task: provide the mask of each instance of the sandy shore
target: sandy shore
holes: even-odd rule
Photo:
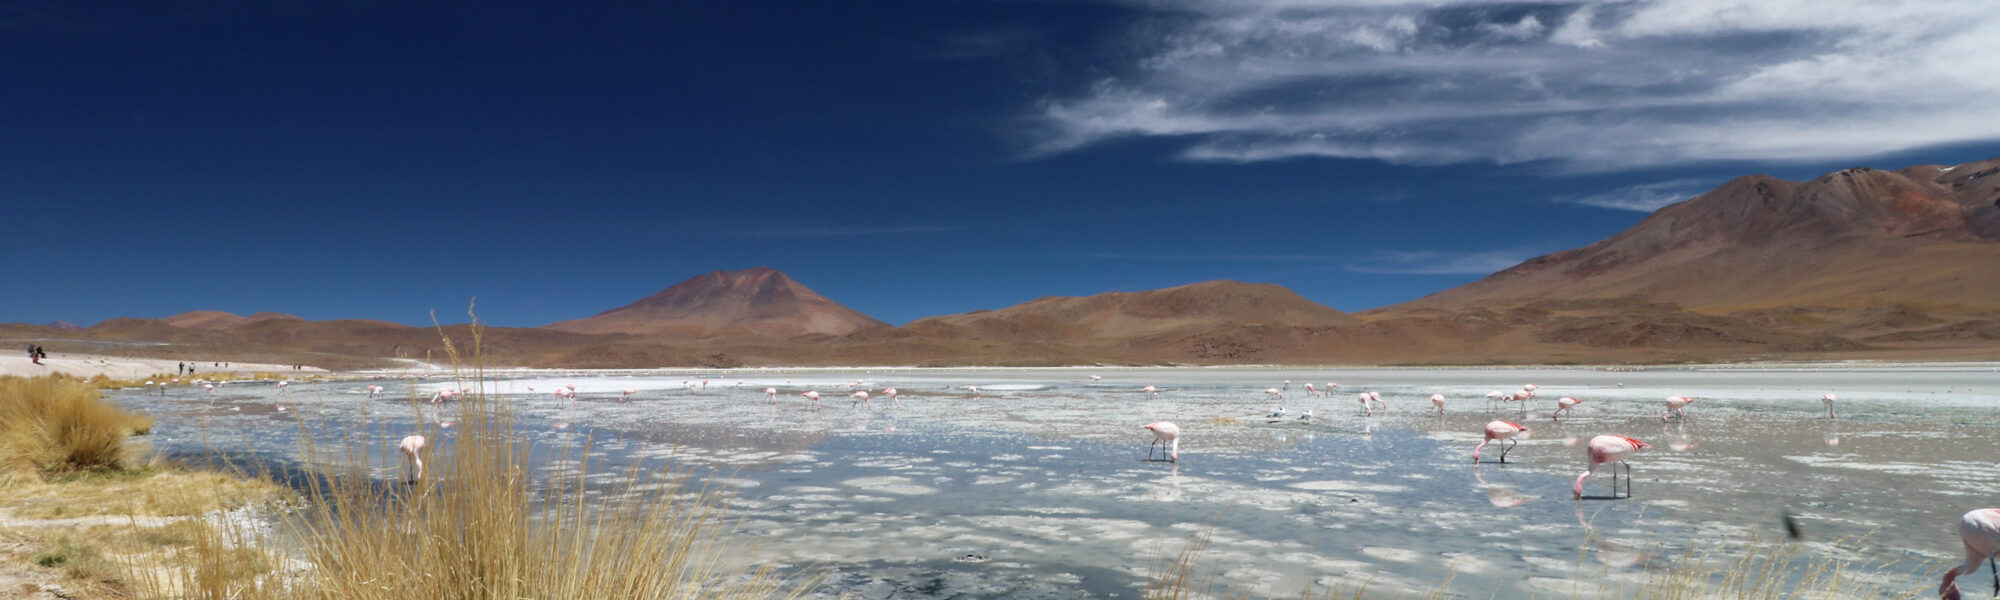
[[[31,361],[24,352],[6,354],[0,361],[0,375],[27,376],[51,375],[59,373],[84,377],[100,375],[121,379],[140,378],[160,373],[174,374],[180,361],[175,360],[61,353],[52,353],[38,365]],[[232,362],[222,366],[212,362],[195,363],[198,374],[223,372],[230,373],[265,372],[309,374],[325,374],[328,370],[311,367],[295,370],[289,365]]]

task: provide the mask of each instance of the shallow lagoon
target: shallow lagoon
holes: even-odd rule
[[[1428,589],[1451,574],[1450,591],[1469,597],[1598,596],[1609,586],[1637,584],[1691,550],[1728,552],[1751,539],[1782,539],[1781,511],[1796,515],[1809,555],[1901,562],[1929,582],[1959,555],[1954,525],[1965,510],[2000,505],[1995,435],[2000,420],[2000,372],[1988,364],[1887,367],[1669,368],[1634,372],[1585,369],[889,369],[489,373],[488,388],[521,408],[520,431],[550,450],[582,447],[614,463],[667,456],[727,483],[744,533],[772,560],[831,567],[827,591],[868,597],[1139,597],[1148,574],[1203,532],[1212,537],[1202,563],[1226,586],[1283,596],[1367,581],[1371,590]],[[453,383],[387,376],[373,381],[227,384],[213,394],[186,388],[116,393],[115,399],[157,417],[152,443],[168,454],[197,455],[226,446],[232,455],[284,463],[296,458],[301,424],[323,441],[344,428],[385,446],[425,422],[445,452],[452,433],[436,425],[456,412],[410,401]],[[1605,432],[1634,437],[1654,446],[1632,458],[1635,498],[1571,500],[1569,486],[1585,465],[1579,441]],[[1514,420],[1535,430],[1500,464],[1472,465],[1469,455],[1485,420]],[[1149,435],[1140,424],[1170,420],[1183,428],[1180,463],[1145,461]],[[1514,405],[1489,405],[1483,394],[1540,385],[1527,417]],[[846,397],[856,382],[902,390],[902,409],[877,393],[872,410]],[[1659,415],[1668,394],[1696,397],[1685,422],[1662,423]],[[1391,408],[1365,418],[1354,395],[1367,389],[1381,393]],[[1562,395],[1587,401],[1558,424],[1547,416]],[[1608,495],[1611,478],[1603,472],[1586,482],[1586,495]],[[1307,397],[1302,384],[1341,384],[1330,397]],[[1827,420],[1819,396],[1837,393],[1840,418]],[[820,390],[826,408],[811,412],[799,392]],[[574,384],[579,402],[559,401],[548,391]],[[1427,398],[1435,392],[1449,398],[1441,419]],[[1262,391],[1293,380],[1281,402]],[[372,382],[388,389],[372,401],[364,388]],[[396,465],[386,461],[377,473],[394,478]],[[760,390],[780,389],[775,407]],[[1264,418],[1280,402],[1286,417]],[[1158,400],[1137,390],[1158,385]]]

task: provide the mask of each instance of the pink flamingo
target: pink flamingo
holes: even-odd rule
[[[975,395],[975,398],[984,398],[980,390],[977,386],[965,386],[967,390],[968,390]]]
[[[1304,388],[1309,397],[1318,397],[1320,394],[1313,384],[1309,382],[1304,384]]]
[[[762,390],[773,405],[776,405],[776,398],[778,391],[773,387],[767,387]]]
[[[1177,462],[1178,435],[1180,431],[1177,425],[1170,422],[1162,421],[1152,423],[1142,426],[1142,428],[1151,431],[1156,438],[1149,448],[1148,461],[1153,460],[1153,447],[1158,446],[1169,452],[1169,462]]]
[[[1821,399],[1826,407],[1829,419],[1837,418],[1834,409],[1833,404],[1837,397],[1833,394],[1829,393],[1822,396]]]
[[[1283,381],[1283,391],[1289,391],[1289,387],[1292,382],[1288,379]]]
[[[1271,399],[1283,400],[1283,392],[1277,388],[1266,388],[1264,391]]]
[[[1152,399],[1157,399],[1159,392],[1155,386],[1149,385],[1142,388],[1140,392],[1150,394]]]
[[[376,397],[382,389],[382,387],[378,385],[369,385],[367,387],[369,398],[373,401]]]
[[[1612,468],[1613,479],[1612,488],[1612,498],[1617,498],[1617,466],[1624,465],[1626,472],[1626,498],[1632,497],[1631,486],[1630,465],[1624,461],[1632,453],[1650,448],[1648,444],[1635,439],[1614,435],[1601,435],[1591,439],[1587,445],[1589,468],[1577,478],[1573,490],[1576,499],[1582,499],[1582,482],[1602,464],[1615,463]]]
[[[1529,429],[1516,423],[1500,420],[1494,420],[1486,424],[1484,430],[1484,440],[1473,450],[1472,457],[1475,464],[1479,463],[1481,451],[1487,444],[1497,441],[1509,441],[1509,443],[1502,451],[1500,462],[1504,464],[1507,453],[1519,442],[1510,439],[1521,433],[1529,431]]]
[[[1445,397],[1440,394],[1433,394],[1430,398],[1430,400],[1435,406],[1440,417],[1444,416]]]
[[[1386,410],[1387,406],[1386,403],[1378,392],[1370,391],[1368,394],[1372,402],[1378,404]]]
[[[620,402],[626,402],[630,396],[636,394],[637,390],[628,388],[621,391],[621,395]]]
[[[290,382],[288,381],[280,381],[275,385],[279,389],[283,389],[289,386]]]
[[[816,391],[808,391],[800,395],[806,398],[811,402],[812,407],[816,410],[821,409],[820,394]]]
[[[430,402],[434,404],[440,404],[445,401],[452,400],[459,393],[457,389],[446,389],[436,392]]]
[[[212,394],[213,394],[215,387],[213,384],[204,383],[201,387],[205,390]]]
[[[1996,554],[2000,554],[2000,509],[1988,508],[1970,511],[1964,514],[1959,525],[1959,532],[1965,551],[1965,563],[1947,570],[1937,591],[1943,600],[1959,600],[1960,596],[1956,580],[1960,576],[1976,572],[1982,559],[1992,566]],[[1993,567],[1995,590],[1995,595],[2000,597],[2000,567]]]
[[[899,397],[899,393],[897,389],[892,387],[884,388],[881,393],[892,400],[897,408],[903,408],[903,406],[900,402]]]
[[[1335,389],[1340,386],[1335,382],[1329,382],[1326,386],[1327,393],[1331,393]]]
[[[1372,416],[1372,408],[1370,404],[1371,396],[1368,392],[1357,393],[1357,398],[1365,412],[1365,416]]]
[[[398,448],[404,457],[404,466],[406,472],[414,470],[414,476],[407,480],[412,484],[422,479],[424,472],[424,465],[419,455],[426,443],[426,438],[421,435],[411,435],[402,439]]]
[[[1558,408],[1552,414],[1552,420],[1558,420],[1560,415],[1571,410],[1575,406],[1583,401],[1570,397],[1563,397],[1557,400]]]
[[[1682,396],[1672,396],[1667,398],[1666,403],[1667,409],[1662,412],[1661,418],[1663,422],[1668,420],[1668,414],[1673,413],[1683,420],[1685,419],[1685,407],[1695,401],[1695,399]]]
[[[1102,376],[1098,375],[1090,375],[1089,379],[1094,383],[1102,380]]]
[[[1508,396],[1502,392],[1496,390],[1488,392],[1485,396],[1487,399],[1489,404],[1488,409],[1492,410],[1494,403],[1502,401],[1502,399]]]
[[[851,396],[871,409],[872,409],[872,402],[870,402],[870,395],[867,391],[863,390],[852,393]]]

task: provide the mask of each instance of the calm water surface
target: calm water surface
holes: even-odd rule
[[[770,560],[832,568],[826,593],[874,597],[1138,597],[1149,573],[1201,534],[1211,538],[1202,564],[1225,586],[1282,596],[1368,582],[1371,590],[1429,589],[1450,573],[1452,595],[1477,598],[1595,597],[1644,581],[1690,550],[1733,552],[1755,539],[1782,540],[1784,510],[1801,524],[1805,555],[1898,562],[1928,583],[1958,556],[1956,518],[1968,509],[1999,506],[2000,373],[1989,363],[1914,367],[1681,368],[1623,372],[1583,369],[904,369],[503,373],[486,385],[521,410],[520,432],[548,452],[581,446],[612,463],[667,457],[727,482],[745,533]],[[301,426],[320,440],[355,434],[382,446],[425,426],[447,450],[452,432],[436,425],[456,411],[409,401],[454,383],[387,376],[373,381],[227,384],[212,395],[195,389],[119,392],[113,398],[159,419],[151,442],[168,454],[198,455],[229,447],[229,454],[284,464],[296,461]],[[1608,471],[1586,481],[1586,501],[1573,500],[1568,488],[1585,466],[1580,441],[1608,432],[1654,445],[1632,459],[1635,497],[1610,501]],[[1487,420],[1516,421],[1534,430],[1501,464],[1473,465],[1469,454]],[[1150,434],[1138,427],[1161,419],[1183,427],[1180,463],[1145,461]],[[1526,416],[1517,405],[1491,406],[1484,394],[1540,386]],[[1661,422],[1660,413],[1669,394],[1696,397],[1685,421]],[[1365,417],[1354,395],[1378,391],[1390,408]],[[1586,400],[1559,424],[1548,417],[1562,395]],[[872,410],[846,397],[855,382],[877,393]],[[1839,418],[1827,419],[1819,397],[1837,393]],[[826,408],[811,412],[799,392],[820,391]],[[1307,384],[1339,383],[1330,396],[1307,396]],[[878,394],[887,385],[902,390],[902,408]],[[575,405],[547,392],[574,384]],[[1435,392],[1448,398],[1442,418],[1427,399]],[[372,382],[388,389],[372,401],[364,388]],[[1282,400],[1267,397],[1266,387],[1288,388]],[[1137,390],[1148,384],[1161,388],[1157,400]],[[376,472],[394,478],[396,465],[387,461]],[[775,407],[760,390],[780,389]]]

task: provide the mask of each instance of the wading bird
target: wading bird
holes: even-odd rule
[[[638,391],[635,389],[625,389],[621,391],[621,395],[620,402],[624,402],[628,400],[630,396],[634,395]]]
[[[806,398],[811,402],[812,407],[816,410],[821,407],[820,398],[820,394],[816,391],[809,391],[800,395]]]
[[[1144,393],[1150,394],[1153,399],[1157,399],[1158,395],[1158,389],[1154,386],[1149,385],[1139,390]]]
[[[777,390],[771,387],[763,388],[763,393],[767,395],[767,397],[774,406],[776,403]]]
[[[1484,440],[1473,450],[1472,459],[1475,464],[1479,463],[1481,451],[1489,444],[1498,441],[1509,441],[1508,445],[1502,448],[1499,462],[1504,463],[1507,454],[1519,442],[1510,439],[1521,433],[1529,431],[1529,429],[1516,423],[1500,420],[1494,420],[1486,424],[1484,428]]]
[[[440,404],[445,401],[453,399],[459,392],[455,389],[446,389],[436,392],[430,402],[434,404]]]
[[[967,390],[968,390],[974,394],[976,398],[984,398],[980,390],[977,386],[965,386]]]
[[[1824,404],[1827,410],[1827,415],[1829,419],[1833,418],[1837,418],[1833,406],[1836,396],[1830,393],[1822,396],[1821,400]]]
[[[1304,386],[1308,397],[1317,397],[1321,395],[1312,383],[1305,383]]]
[[[372,401],[377,396],[382,389],[380,385],[369,385],[367,388],[369,397]]]
[[[1357,393],[1357,399],[1364,410],[1365,416],[1372,416],[1371,397],[1370,393],[1367,392]]]
[[[1667,398],[1666,403],[1667,410],[1663,411],[1661,417],[1662,421],[1668,420],[1668,414],[1672,413],[1681,419],[1685,420],[1685,407],[1695,401],[1695,399],[1682,396],[1672,396]]]
[[[1282,400],[1284,396],[1282,391],[1277,388],[1266,388],[1264,391],[1269,398]]]
[[[1157,445],[1169,453],[1169,462],[1177,462],[1177,454],[1179,429],[1174,423],[1162,421],[1148,424],[1141,427],[1152,432],[1156,438],[1149,448],[1148,461],[1153,460],[1153,447]]]
[[[1981,561],[1986,561],[1994,574],[1995,595],[2000,597],[2000,568],[1994,568],[1995,553],[2000,553],[2000,509],[1988,508],[1971,511],[1964,514],[1959,525],[1959,531],[1965,552],[1965,562],[1946,571],[1938,591],[1943,600],[1959,600],[1960,595],[1956,581],[1958,577],[1971,574],[1977,570]]]
[[[1102,377],[1098,375],[1090,375],[1089,378],[1092,382],[1096,382],[1101,381]]]
[[[1618,465],[1624,465],[1626,473],[1626,498],[1632,497],[1630,467],[1624,460],[1632,453],[1650,448],[1648,444],[1635,439],[1614,435],[1601,435],[1591,439],[1587,445],[1589,465],[1586,471],[1577,477],[1573,490],[1576,499],[1582,499],[1582,488],[1584,480],[1593,473],[1602,464],[1613,463],[1612,498],[1617,498]]]
[[[855,398],[857,402],[862,403],[869,408],[872,409],[872,402],[870,402],[870,395],[867,391],[864,390],[851,393],[851,397]]]
[[[413,471],[415,475],[408,479],[408,483],[416,483],[422,479],[424,472],[424,467],[420,454],[426,443],[426,438],[421,435],[410,435],[402,439],[398,448],[404,457],[404,466],[406,474]]]
[[[897,408],[901,408],[904,406],[900,403],[899,396],[899,391],[895,388],[891,387],[889,388],[884,388],[881,393],[892,400]]]
[[[1563,397],[1557,400],[1558,407],[1552,414],[1552,420],[1559,420],[1559,416],[1567,412],[1570,412],[1572,408],[1583,401],[1571,397]]]

